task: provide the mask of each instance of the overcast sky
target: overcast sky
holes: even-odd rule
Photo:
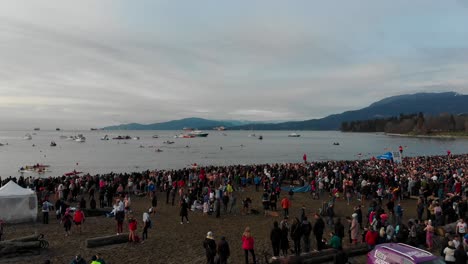
[[[366,106],[387,96],[425,91],[447,91],[468,93],[468,0],[319,1],[273,1],[231,1],[81,0],[77,1],[57,0],[0,0],[0,129],[41,127],[46,128],[86,128],[132,122],[149,123],[194,116],[215,119],[270,120],[300,120],[320,117]]]

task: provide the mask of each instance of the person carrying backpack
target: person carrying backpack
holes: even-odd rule
[[[47,200],[45,200],[42,206],[43,220],[43,224],[48,224],[49,222],[49,212],[52,207],[53,209],[53,204],[51,203]]]

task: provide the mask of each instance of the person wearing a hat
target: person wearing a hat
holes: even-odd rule
[[[216,243],[214,239],[213,234],[210,230],[207,234],[205,239],[203,243],[203,246],[205,249],[207,261],[207,264],[213,264],[215,263],[214,260],[216,256],[217,246],[216,248]]]

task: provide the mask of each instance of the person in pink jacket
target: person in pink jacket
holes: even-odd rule
[[[256,263],[256,259],[254,251],[254,239],[251,234],[250,229],[249,227],[246,227],[244,232],[242,236],[242,247],[244,251],[245,255],[245,263],[248,264],[248,252],[250,251],[251,255],[252,253],[253,263]]]

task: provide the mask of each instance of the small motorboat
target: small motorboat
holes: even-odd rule
[[[38,128],[34,128],[34,131],[39,131],[41,129],[37,127]]]
[[[168,140],[163,142],[165,144],[174,144],[174,141],[170,141]]]
[[[60,128],[56,128],[56,131],[60,131],[61,129]]]
[[[53,140],[50,144],[51,148],[52,147],[58,146],[57,145]]]
[[[32,136],[30,134],[26,134],[23,138],[26,140],[32,140]]]
[[[256,134],[250,134],[247,136],[252,137],[256,137]]]
[[[164,151],[158,148],[155,152],[162,152]]]
[[[160,137],[157,135],[154,135],[151,137],[156,139]]]
[[[339,142],[335,142],[334,141],[333,145],[337,146],[341,144]]]
[[[196,137],[194,135],[186,134],[180,134],[173,137],[176,138],[192,138]]]
[[[199,130],[196,130],[189,132],[188,135],[194,137],[207,137],[209,133],[204,132]]]
[[[135,140],[139,140],[141,138],[139,137],[134,137],[131,139]]]
[[[39,173],[49,172],[48,167],[49,169],[50,165],[38,164],[34,164],[36,165],[27,165],[20,168],[19,171],[21,173],[30,172],[30,173],[34,172]]]
[[[105,136],[100,139],[102,140],[109,140],[109,139],[108,135],[105,135]]]
[[[81,134],[80,134],[76,137],[75,141],[78,142],[82,143],[86,141],[86,138]]]
[[[4,146],[4,144],[2,143],[0,143],[0,146]]]
[[[111,139],[118,140],[128,140],[133,139],[128,135],[124,136],[120,136],[120,135]]]
[[[258,138],[259,140],[263,140],[263,136],[261,134]]]
[[[300,137],[300,134],[294,133],[292,133],[287,136],[289,137]]]

